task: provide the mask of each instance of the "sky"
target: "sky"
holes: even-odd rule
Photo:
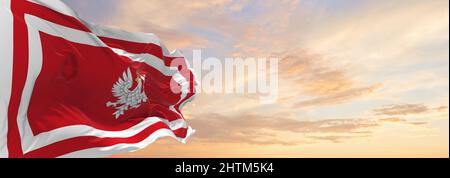
[[[89,22],[115,27],[130,31],[155,33],[171,49],[181,49],[188,59],[192,58],[192,50],[201,49],[205,61],[210,57],[220,58],[279,57],[279,98],[274,104],[260,104],[256,98],[248,94],[201,93],[194,101],[183,108],[183,113],[196,132],[186,145],[169,138],[164,138],[139,151],[116,155],[112,157],[449,157],[449,1],[445,0],[302,0],[192,0],[188,2],[181,0],[63,0],[76,10],[82,18]]]

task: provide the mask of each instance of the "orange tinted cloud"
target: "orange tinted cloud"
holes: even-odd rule
[[[285,114],[281,114],[277,116],[270,117],[256,114],[245,114],[234,116],[227,116],[211,113],[203,113],[205,114],[196,115],[194,119],[189,121],[197,130],[196,135],[193,139],[204,142],[233,143],[240,143],[264,145],[278,144],[287,146],[292,145],[313,143],[319,141],[325,140],[324,138],[314,137],[313,135],[320,134],[333,134],[342,135],[333,139],[335,141],[343,139],[366,136],[371,133],[372,128],[380,126],[380,123],[375,120],[367,119],[332,119],[312,121],[301,121],[291,118],[287,118]],[[297,139],[285,138],[279,135],[288,132],[295,134],[301,134],[295,138]],[[312,136],[300,136],[305,134]]]
[[[293,105],[293,108],[302,108],[314,106],[320,106],[324,105],[337,104],[350,101],[356,98],[364,96],[372,93],[382,85],[380,84],[377,85],[369,86],[368,87],[354,88],[340,92],[334,94],[318,97],[311,99],[300,101]]]
[[[428,122],[411,121],[406,120],[408,119],[397,118],[393,117],[395,118],[383,118],[378,120],[381,122],[393,123],[408,124],[420,126],[418,125],[424,125],[428,123]]]
[[[442,106],[435,108],[429,108],[428,106],[421,104],[399,104],[395,105],[391,105],[383,106],[382,108],[374,109],[374,112],[379,115],[403,115],[418,114],[425,113],[431,111],[437,111],[439,112],[445,110],[446,106]]]
[[[345,68],[336,68],[329,64],[327,64],[319,54],[314,54],[310,53],[305,50],[301,50],[294,54],[290,54],[285,57],[281,60],[280,68],[280,72],[283,77],[294,82],[298,88],[300,88],[304,91],[314,95],[326,95],[341,92],[349,89],[354,86],[354,81],[347,75]]]

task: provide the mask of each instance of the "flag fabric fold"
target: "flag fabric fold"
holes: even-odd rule
[[[159,138],[169,136],[185,144],[194,131],[187,123],[181,112],[182,107],[193,99],[197,93],[195,77],[187,62],[180,51],[169,52],[155,35],[144,33],[133,33],[87,23],[78,17],[76,13],[59,0],[0,0],[0,57],[1,61],[0,72],[0,157],[104,157],[115,153],[135,151],[143,148]]]

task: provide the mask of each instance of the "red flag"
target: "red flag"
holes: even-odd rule
[[[0,82],[3,87],[0,91],[0,157],[93,157],[106,156],[114,153],[133,151],[143,148],[160,137],[169,136],[185,143],[194,130],[187,125],[179,109],[196,95],[194,76],[183,56],[177,51],[169,52],[153,34],[131,33],[88,24],[80,19],[73,11],[60,1],[18,0],[1,0],[0,19],[1,27],[1,61]]]

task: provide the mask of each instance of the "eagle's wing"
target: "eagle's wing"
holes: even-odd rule
[[[119,102],[126,101],[129,94],[131,93],[130,88],[131,88],[133,83],[133,78],[130,70],[129,67],[125,73],[124,71],[122,78],[118,78],[120,79],[113,85],[112,91],[114,96],[117,97]]]

